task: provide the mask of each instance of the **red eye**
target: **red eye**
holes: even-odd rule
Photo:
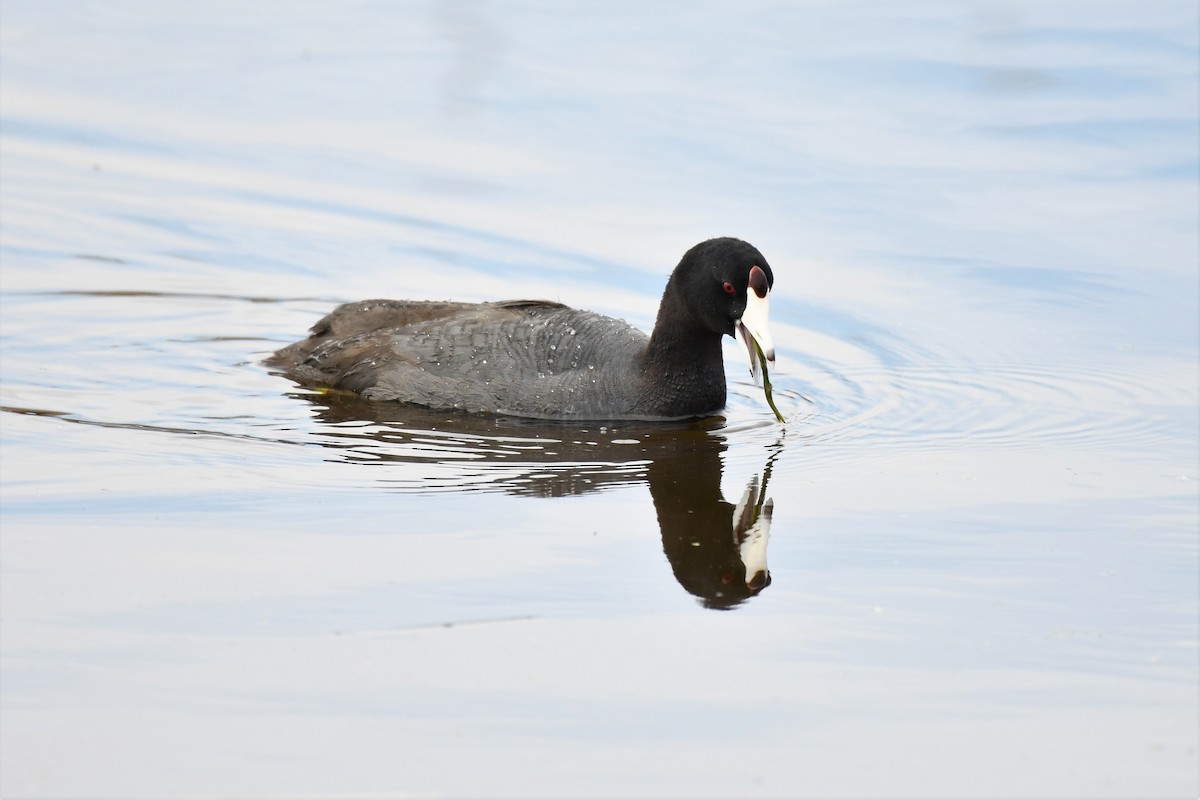
[[[732,295],[736,293],[736,288],[732,283],[728,282],[724,282],[723,287],[724,292],[728,294]]]

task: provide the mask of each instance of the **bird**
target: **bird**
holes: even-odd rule
[[[277,351],[265,361],[269,368],[307,388],[356,392],[367,400],[400,402],[440,410],[557,420],[675,420],[715,415],[725,407],[727,390],[721,343],[724,335],[740,338],[750,358],[751,372],[757,374],[757,348],[765,361],[774,362],[775,353],[768,325],[768,299],[774,283],[773,271],[759,250],[742,239],[722,237],[705,240],[687,250],[667,280],[652,332],[648,335],[621,320],[542,299],[476,303],[441,301],[368,300],[340,305],[311,328],[308,337]]]

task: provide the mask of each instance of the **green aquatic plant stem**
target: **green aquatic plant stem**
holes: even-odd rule
[[[757,341],[750,337],[754,344],[755,350],[762,370],[763,386],[767,402],[777,419],[782,424],[786,424],[785,419],[778,409],[773,399],[772,390],[765,355]]]

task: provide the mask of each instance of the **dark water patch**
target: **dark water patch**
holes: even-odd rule
[[[982,127],[978,130],[1003,136],[1044,140],[1058,140],[1081,144],[1099,144],[1116,147],[1143,147],[1153,140],[1194,141],[1198,133],[1197,121],[1193,118],[1179,117],[1177,118],[1103,119],[1075,120],[1060,122]]]
[[[3,136],[40,143],[63,144],[137,153],[151,153],[165,155],[177,155],[180,149],[163,143],[116,134],[107,129],[54,123],[39,119],[15,117],[7,113],[2,120]]]
[[[482,267],[485,274],[495,269],[498,261],[504,262],[516,254],[523,268],[550,268],[558,272],[565,267],[591,272],[613,270],[614,264],[579,250],[565,249],[483,228],[468,226],[433,217],[424,217],[392,210],[382,210],[368,206],[338,202],[326,198],[316,199],[254,191],[237,192],[237,198],[273,208],[294,209],[328,214],[349,219],[364,220],[436,235],[443,240],[455,242],[455,248],[395,244],[392,251],[431,255],[438,260],[460,263],[473,267]],[[473,258],[466,255],[477,247],[479,251],[493,254],[487,259]],[[663,284],[674,264],[663,264]]]
[[[255,296],[219,293],[159,291],[114,289],[112,290],[41,290],[8,292],[7,295],[14,297],[22,296],[120,298],[186,299],[207,300],[227,300],[254,303],[272,303],[315,302],[334,303],[338,301],[325,297],[277,297]]]
[[[8,413],[20,415],[43,417],[86,426],[143,432],[172,434],[193,437],[210,437],[236,439],[284,444],[304,444],[300,441],[268,437],[246,433],[234,433],[205,429],[178,427],[141,423],[108,421],[89,419],[75,415],[70,412],[8,406],[0,406],[0,413]],[[235,417],[227,419],[241,419]]]

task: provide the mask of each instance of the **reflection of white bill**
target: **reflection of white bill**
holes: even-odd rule
[[[752,588],[762,587],[769,574],[766,557],[774,500],[764,498],[758,482],[758,476],[753,476],[746,488],[733,514],[733,536],[738,548],[740,558],[745,567],[746,585]]]

